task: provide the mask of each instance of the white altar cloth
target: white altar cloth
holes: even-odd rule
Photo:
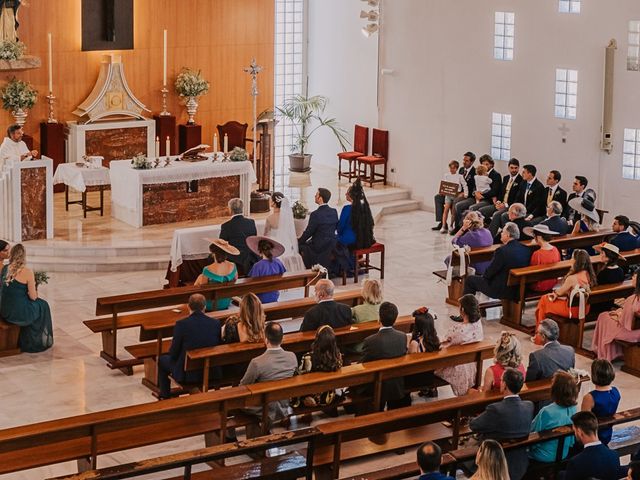
[[[170,255],[170,268],[174,273],[184,260],[194,260],[206,258],[210,254],[209,249],[210,242],[204,239],[211,238],[219,238],[221,224],[197,227],[183,228],[174,230],[171,246]],[[255,221],[258,235],[263,235],[265,226],[265,219],[260,219]]]
[[[179,182],[229,176],[240,175],[240,198],[244,201],[245,215],[249,213],[251,185],[256,182],[256,176],[251,162],[215,162],[208,161],[194,162],[172,161],[169,166],[142,170],[133,169],[130,160],[110,161],[110,169],[112,216],[117,219],[138,228],[143,226],[143,185]],[[179,157],[172,157],[173,161]]]
[[[79,167],[72,163],[61,163],[56,169],[53,179],[53,184],[58,184],[62,183],[80,192],[84,192],[87,187],[109,185],[110,183],[109,169],[105,167],[93,168]]]

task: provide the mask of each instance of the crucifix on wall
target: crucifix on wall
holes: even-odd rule
[[[564,123],[557,129],[561,132],[562,138],[561,136],[562,142],[562,143],[566,143],[567,142],[567,138],[568,132],[571,130],[567,127],[566,123]]]
[[[133,49],[133,0],[82,0],[82,51]]]

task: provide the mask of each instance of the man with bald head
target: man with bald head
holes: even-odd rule
[[[324,325],[328,325],[335,329],[352,324],[352,314],[351,309],[347,306],[334,300],[333,296],[335,287],[332,281],[327,279],[322,279],[317,282],[315,286],[315,297],[318,304],[307,311],[301,324],[300,331],[314,331]]]
[[[452,477],[445,475],[440,472],[441,460],[441,449],[435,442],[427,441],[420,446],[417,451],[417,461],[421,474],[418,480],[454,480]]]

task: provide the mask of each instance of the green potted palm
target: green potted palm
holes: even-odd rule
[[[341,128],[336,119],[324,116],[324,112],[328,103],[328,98],[320,95],[309,97],[305,95],[297,95],[287,98],[282,105],[276,108],[279,117],[287,120],[294,126],[294,142],[292,146],[292,152],[289,156],[290,162],[290,170],[294,172],[309,172],[312,154],[307,153],[307,147],[311,136],[320,128],[327,127],[332,131],[344,152],[349,143],[346,137],[346,132]]]

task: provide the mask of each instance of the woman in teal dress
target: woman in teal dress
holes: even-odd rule
[[[0,316],[7,322],[20,326],[19,345],[22,352],[36,353],[43,351],[53,346],[53,332],[51,316],[49,305],[45,300],[38,298],[38,293],[36,289],[34,272],[26,266],[26,253],[23,244],[16,244],[11,249],[9,256],[9,264],[3,267],[0,276],[0,281],[2,285],[0,307]]]
[[[236,265],[232,262],[227,260],[228,255],[238,255],[239,251],[225,240],[217,239],[211,239],[210,250],[214,262],[204,268],[202,273],[196,280],[194,286],[203,286],[212,283],[223,283],[232,282],[236,280],[238,276]],[[231,302],[230,298],[217,299],[215,307],[211,300],[207,300],[207,311],[227,309]]]

